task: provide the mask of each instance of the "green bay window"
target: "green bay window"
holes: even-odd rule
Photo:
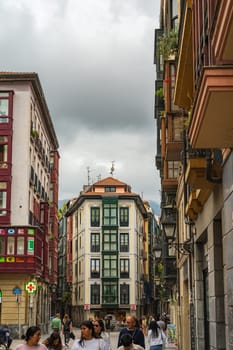
[[[103,251],[109,251],[116,252],[118,248],[117,239],[117,230],[115,229],[104,229],[103,232]]]
[[[113,305],[114,304],[118,304],[118,283],[119,282],[115,281],[110,280],[112,281],[104,281],[103,284],[103,291],[102,300],[102,304],[109,304]]]
[[[118,221],[118,204],[117,199],[113,199],[109,200],[105,199],[104,201],[103,199],[103,225],[106,226],[116,226]]]
[[[117,254],[104,254],[103,257],[103,277],[111,277],[115,278],[118,276],[118,272],[117,265],[118,259]]]

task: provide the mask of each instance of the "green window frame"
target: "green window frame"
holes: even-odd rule
[[[129,278],[129,259],[120,259],[120,278]]]
[[[120,252],[129,252],[129,233],[120,233]]]
[[[107,304],[115,305],[118,304],[118,283],[116,279],[116,281],[112,281],[104,281],[103,284],[103,291],[102,300],[102,304],[106,305]]]
[[[118,249],[118,241],[117,243],[118,238],[118,234],[116,229],[104,229],[103,232],[103,248],[102,246],[103,251],[109,251],[116,252]]]
[[[102,276],[106,278],[114,278],[118,277],[118,259],[117,254],[104,254],[103,257],[103,271]]]
[[[100,234],[98,233],[91,233],[91,252],[100,252]]]
[[[91,226],[94,227],[99,227],[100,225],[100,208],[98,207],[91,207]]]
[[[110,200],[112,201],[107,200],[105,201],[103,201],[103,225],[106,226],[117,226],[118,218],[118,205],[117,200]]]
[[[92,259],[91,260],[91,278],[99,278],[100,276],[100,259],[96,259],[94,258]]]
[[[120,210],[120,226],[127,227],[129,226],[129,208],[127,207],[121,207]]]
[[[125,284],[125,283],[120,285],[120,304],[129,304],[129,287],[130,289],[129,285]]]
[[[91,287],[91,302],[92,306],[94,304],[100,304],[100,285],[96,284],[92,284]]]

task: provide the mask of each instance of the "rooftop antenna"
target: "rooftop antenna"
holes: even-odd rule
[[[115,169],[114,165],[115,161],[112,161],[112,165],[110,171],[110,173],[113,177]]]
[[[90,168],[88,165],[87,167],[88,181],[88,186],[92,185],[91,184],[90,172]]]

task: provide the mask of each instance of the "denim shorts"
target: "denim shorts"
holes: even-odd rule
[[[160,345],[154,345],[150,347],[150,350],[162,350],[163,345],[162,344]]]

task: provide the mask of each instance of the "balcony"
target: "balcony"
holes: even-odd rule
[[[185,175],[185,181],[194,189],[202,189],[206,188],[213,189],[213,184],[206,179],[206,170],[207,160],[204,158],[196,158],[194,159],[189,159],[187,163],[187,167]]]
[[[215,30],[214,30],[212,43],[213,49],[216,59],[217,64],[233,64],[233,44],[232,46],[233,40],[233,7],[231,1],[220,1],[219,11],[215,25]]]
[[[233,129],[233,68],[229,68],[227,66],[223,67],[203,68],[203,73],[199,90],[193,109],[189,133],[190,142],[193,148],[233,148],[233,139],[232,135]]]
[[[177,187],[178,182],[177,179],[173,179],[163,178],[162,181],[162,191],[169,192],[175,192]]]
[[[180,155],[183,148],[183,143],[181,142],[173,141],[169,141],[171,142],[167,142],[166,147],[166,160],[170,161],[174,161],[179,160],[181,159],[181,155]]]

